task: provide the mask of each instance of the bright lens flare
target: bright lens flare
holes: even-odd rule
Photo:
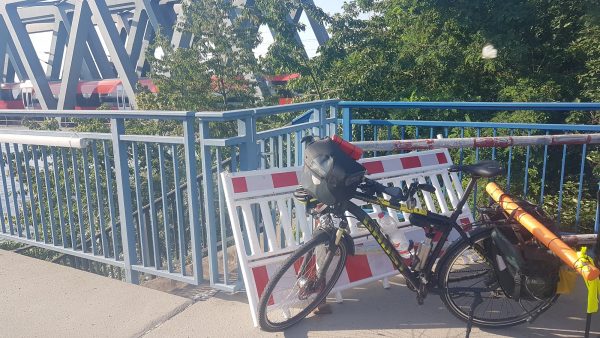
[[[482,50],[482,58],[485,59],[493,59],[497,57],[497,50],[493,45],[489,44],[488,44],[484,46]]]

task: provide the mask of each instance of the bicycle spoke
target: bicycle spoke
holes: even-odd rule
[[[541,308],[545,308],[552,300],[523,301],[522,306],[516,301],[505,294],[499,284],[490,258],[486,257],[482,244],[477,244],[472,247],[466,246],[448,262],[447,276],[445,282],[445,293],[450,306],[454,308],[455,313],[460,312],[460,316],[464,319],[468,318],[475,295],[479,293],[482,299],[482,303],[476,307],[473,316],[474,320],[491,325],[497,322],[500,326],[504,323],[518,322],[529,317],[529,312]],[[484,243],[481,239],[479,243]]]
[[[300,256],[293,262],[286,262],[287,270],[284,271],[272,290],[268,303],[265,309],[265,316],[269,323],[274,326],[282,325],[305,312],[314,305],[322,295],[327,281],[331,280],[336,269],[339,269],[340,252],[339,248],[334,252],[329,251],[329,241],[323,241]]]

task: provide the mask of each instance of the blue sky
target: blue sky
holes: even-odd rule
[[[308,20],[304,14],[303,14],[300,20],[307,28],[305,31],[300,33],[300,37],[303,42],[308,55],[312,57],[317,53],[318,43],[310,26]],[[344,2],[343,0],[314,0],[315,4],[323,9],[326,13],[331,14],[339,13]],[[260,32],[264,42],[255,50],[255,54],[258,56],[265,54],[269,46],[273,40],[271,35],[266,27],[261,27]]]
[[[341,11],[341,8],[342,4],[346,1],[340,0],[314,0],[315,4],[320,7],[326,12],[330,14],[332,14],[337,13]]]
[[[333,14],[341,12],[341,7],[345,1],[341,0],[314,0],[315,4],[323,9],[327,14]],[[303,32],[305,33],[300,35],[305,44],[305,47],[310,58],[315,55],[318,44],[311,30],[307,29],[308,32]],[[307,19],[303,16],[303,22],[308,28],[308,23]]]

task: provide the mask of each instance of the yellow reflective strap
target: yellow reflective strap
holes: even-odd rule
[[[600,287],[600,278],[589,281],[584,278],[584,281],[588,290],[587,313],[594,313],[598,312],[599,307]],[[578,253],[577,251],[578,261],[574,268],[582,268],[585,264],[594,265],[593,260],[587,254],[587,247],[582,247]]]
[[[588,289],[588,296],[587,313],[594,313],[598,312],[599,307],[600,287],[600,279],[598,278],[591,281],[585,281]]]

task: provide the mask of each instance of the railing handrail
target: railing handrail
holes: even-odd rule
[[[335,105],[340,101],[337,99],[331,99],[327,100],[323,100],[307,102],[282,105],[278,105],[263,107],[232,110],[220,112],[216,111],[201,111],[196,113],[195,116],[200,119],[212,121],[220,121],[218,120],[226,121],[253,116],[258,117],[268,115],[288,112],[309,109],[313,109],[328,105],[330,106]]]
[[[14,194],[0,206],[11,213],[0,236],[30,244],[124,268],[129,281],[134,281],[137,271],[197,284],[203,277],[203,257],[206,252],[211,285],[233,291],[237,286],[226,248],[219,247],[219,240],[226,244],[230,231],[219,183],[212,173],[224,170],[239,171],[302,165],[304,147],[300,141],[305,134],[327,136],[338,132],[341,124],[345,135],[366,140],[380,140],[384,138],[414,138],[413,143],[426,142],[418,137],[432,137],[439,133],[449,137],[465,137],[478,136],[477,140],[487,140],[486,135],[519,139],[520,135],[543,135],[570,134],[559,138],[580,138],[589,133],[600,134],[600,126],[593,125],[486,122],[360,119],[366,109],[430,109],[433,114],[445,110],[482,111],[478,116],[491,116],[496,111],[532,110],[543,111],[600,111],[600,103],[419,102],[357,102],[327,100],[217,112],[124,111],[118,110],[78,111],[0,110],[0,117],[18,121],[28,117],[100,119],[112,123],[110,133],[92,133],[63,131],[0,130],[0,135],[52,136],[56,139],[70,137],[89,141],[89,147],[69,150],[54,142],[36,146],[5,137],[0,162],[7,174],[0,185],[7,197],[9,191],[21,191],[29,194]],[[539,181],[540,204],[544,201],[548,179],[556,180],[558,217],[565,198],[589,201],[589,191],[582,188],[587,180],[597,180],[589,168],[587,153],[597,149],[597,145],[571,146],[549,152],[547,145],[502,151],[498,142],[493,149],[468,151],[469,144],[454,153],[460,161],[492,157],[507,160],[507,187],[511,176],[523,172],[523,196],[534,194],[528,186],[534,179]],[[153,132],[136,135],[133,129],[125,128],[125,119],[142,120],[174,120],[181,124],[183,131],[163,136]],[[581,224],[585,204],[577,203],[574,224]],[[579,179],[579,191],[563,191],[566,184],[577,184],[577,171]],[[530,174],[530,167],[542,161],[541,174]],[[269,117],[286,118],[284,125],[273,125]],[[214,125],[229,128],[222,133],[214,133]],[[523,164],[511,166],[511,161],[518,158]],[[551,172],[546,169],[546,163],[552,163]],[[40,227],[26,222],[39,222]],[[371,154],[377,157],[380,148]]]
[[[112,119],[142,119],[146,120],[150,119],[169,120],[182,120],[186,118],[195,116],[196,112],[182,111],[168,111],[146,110],[33,110],[11,109],[0,109],[0,116],[38,117],[49,118],[83,118],[87,119],[91,118]]]
[[[600,110],[600,103],[558,102],[400,102],[352,101],[339,101],[337,105],[341,108],[397,108],[408,109],[412,108],[425,109],[449,109],[472,110],[495,110],[497,111],[508,110],[512,111],[517,110],[540,110],[563,111],[572,111],[576,110],[581,111],[596,110]]]

